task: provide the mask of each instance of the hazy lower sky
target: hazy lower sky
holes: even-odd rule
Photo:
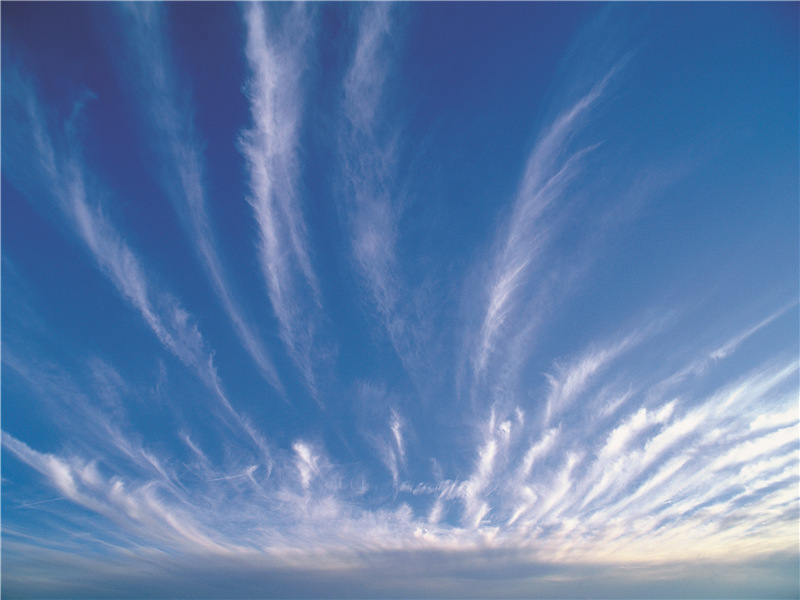
[[[798,3],[311,3],[2,3],[2,593],[4,597],[157,598],[363,598],[796,597],[800,594],[799,256]]]

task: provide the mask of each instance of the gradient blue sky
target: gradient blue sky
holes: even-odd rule
[[[283,597],[795,597],[799,596],[798,257],[798,3],[604,4],[563,3],[289,4],[2,3],[2,596],[7,597]]]

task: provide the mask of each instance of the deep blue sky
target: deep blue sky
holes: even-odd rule
[[[798,237],[798,3],[510,3],[308,4],[3,2],[2,11],[2,582],[3,597],[251,597],[795,597],[799,596]]]

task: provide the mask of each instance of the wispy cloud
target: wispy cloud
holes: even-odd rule
[[[568,364],[558,364],[556,368],[558,374],[546,374],[550,389],[546,402],[545,421],[547,425],[578,398],[591,383],[596,375],[611,364],[615,360],[641,340],[646,332],[636,332],[626,336],[618,341],[590,351]]]
[[[380,452],[383,461],[391,473],[394,484],[397,485],[399,480],[400,471],[405,465],[406,459],[405,450],[405,441],[404,436],[405,422],[399,415],[396,409],[392,408],[390,412],[390,419],[388,425],[390,434],[387,438],[383,438],[380,444]]]
[[[796,300],[780,308],[757,324],[717,349],[710,353],[708,358],[712,360],[720,360],[725,358],[733,352],[746,340],[784,314],[791,309],[797,306],[798,302]]]
[[[249,169],[250,189],[249,199],[259,230],[259,255],[270,301],[280,326],[280,336],[313,395],[318,396],[315,360],[320,358],[318,332],[322,320],[319,282],[311,264],[308,236],[298,187],[299,171],[298,147],[302,115],[302,81],[305,54],[313,32],[313,21],[308,6],[294,5],[280,18],[261,4],[251,3],[244,6],[244,18],[247,34],[245,50],[251,75],[246,86],[253,126],[242,134],[240,144]]]
[[[594,560],[620,552],[633,559],[641,547],[642,554],[672,561],[681,557],[663,544],[703,522],[703,540],[695,534],[698,554],[706,556],[724,547],[733,555],[745,556],[754,538],[737,546],[727,527],[738,523],[767,533],[758,542],[762,550],[776,550],[797,533],[791,531],[796,503],[797,462],[800,456],[796,438],[800,415],[797,410],[796,359],[766,362],[738,381],[699,397],[664,395],[653,396],[651,390],[662,390],[657,382],[633,384],[647,404],[631,403],[609,425],[596,410],[603,399],[587,388],[581,403],[592,417],[567,421],[537,434],[521,427],[524,421],[521,410],[502,415],[495,406],[477,439],[472,473],[449,493],[436,486],[404,486],[409,492],[434,494],[433,520],[436,524],[458,498],[462,502],[461,520],[466,528],[480,532],[484,539],[500,546],[535,543],[542,550],[564,558]],[[612,357],[632,342],[614,345],[605,356]],[[613,371],[613,363],[599,360]],[[569,372],[587,371],[577,366]],[[756,419],[756,413],[770,414]]]
[[[225,553],[228,549],[212,540],[184,511],[179,511],[175,505],[167,507],[156,489],[149,484],[131,490],[121,478],[103,479],[93,462],[84,463],[76,459],[68,461],[52,454],[39,453],[7,433],[3,432],[2,442],[4,447],[10,451],[18,458],[49,479],[54,488],[72,502],[99,514],[135,534],[151,541],[167,542],[171,548],[180,547],[194,550],[198,548],[217,553]]]
[[[406,466],[407,439],[410,433],[408,420],[403,417],[398,400],[386,391],[385,386],[373,383],[362,382],[356,392],[356,408],[361,436],[370,444],[382,464],[390,473],[394,487],[398,488],[401,476]]]
[[[180,91],[175,74],[176,70],[167,40],[164,9],[161,5],[149,3],[123,3],[119,8],[126,21],[126,34],[131,54],[137,58],[132,61],[137,79],[136,88],[143,99],[146,122],[150,127],[149,137],[153,140],[167,167],[159,175],[166,192],[192,242],[213,287],[246,350],[259,368],[263,377],[280,392],[282,387],[275,367],[258,335],[235,298],[221,259],[207,207],[207,194],[204,183],[204,162],[201,142],[193,124],[192,111],[186,98],[187,94]]]
[[[162,343],[185,364],[193,369],[207,384],[213,384],[213,371],[210,367],[210,355],[205,348],[203,339],[196,325],[174,296],[155,290],[138,258],[97,206],[91,205],[88,199],[84,171],[77,158],[75,149],[62,161],[57,160],[53,146],[40,121],[36,121],[34,126],[40,133],[37,137],[37,149],[40,160],[50,179],[51,189],[65,214],[69,218],[81,240],[90,252],[99,267],[109,278],[124,298],[136,308],[144,320]]]
[[[260,570],[297,569],[311,561],[324,572],[336,571],[343,577],[375,567],[382,559],[409,552],[408,577],[430,572],[430,562],[448,561],[451,556],[471,556],[483,566],[500,552],[509,561],[543,566],[629,564],[648,570],[653,560],[668,561],[681,571],[695,561],[729,561],[771,556],[796,548],[797,466],[800,452],[795,441],[800,418],[797,408],[796,360],[768,360],[735,381],[697,397],[686,395],[651,398],[648,384],[634,385],[649,404],[629,407],[611,423],[576,419],[537,433],[522,409],[492,408],[481,428],[469,473],[462,480],[438,479],[429,483],[398,485],[396,499],[384,508],[363,502],[363,481],[368,478],[358,465],[337,464],[320,443],[297,437],[287,451],[276,451],[269,469],[249,450],[221,463],[210,458],[187,433],[182,437],[191,455],[183,464],[170,454],[127,440],[120,429],[113,445],[130,450],[139,466],[134,472],[124,466],[126,451],[91,456],[91,444],[77,452],[43,452],[4,432],[4,449],[40,473],[57,495],[102,517],[141,544],[118,546],[113,552],[143,557],[154,548],[204,563],[230,560]],[[384,430],[399,463],[404,451],[403,418],[391,409]],[[76,518],[60,501],[40,504],[36,510],[56,513],[65,524]],[[111,366],[93,363],[96,384],[117,387]],[[596,408],[606,401],[586,391],[585,405]],[[451,565],[436,577],[456,573]],[[418,563],[409,557],[421,554],[428,558]],[[86,541],[101,532],[85,531]],[[182,573],[188,563],[175,566]]]
[[[175,296],[153,282],[142,261],[106,215],[100,202],[89,198],[105,198],[109,193],[102,189],[83,162],[75,130],[82,103],[78,104],[71,118],[63,125],[67,135],[57,136],[49,125],[43,109],[31,84],[19,78],[15,81],[14,94],[9,100],[22,106],[24,118],[17,126],[32,132],[29,145],[14,158],[28,161],[23,168],[36,174],[39,188],[31,193],[31,200],[39,205],[43,196],[51,199],[72,233],[77,237],[89,253],[99,269],[115,287],[122,298],[136,311],[165,348],[185,365],[213,392],[237,427],[244,427],[255,442],[266,452],[266,443],[231,405],[215,366],[212,351],[204,339],[195,320]]]
[[[40,453],[6,433],[3,444],[18,457],[44,475],[57,491],[78,504],[155,535],[157,521],[170,523],[169,544],[202,543],[213,553],[241,552],[268,543],[278,551],[290,536],[299,536],[298,549],[315,539],[316,548],[408,548],[419,544],[430,549],[493,547],[530,550],[537,556],[560,556],[574,560],[598,560],[614,551],[632,558],[645,547],[647,556],[674,560],[723,551],[733,557],[757,541],[751,536],[737,546],[726,524],[741,523],[764,532],[757,539],[763,551],[780,551],[796,532],[780,515],[794,506],[798,450],[795,443],[798,415],[783,410],[796,401],[786,384],[798,374],[795,363],[756,371],[733,385],[719,390],[694,408],[673,400],[651,410],[639,409],[607,434],[598,449],[576,445],[559,456],[550,456],[556,438],[579,440],[579,431],[547,432],[538,443],[529,446],[518,418],[500,420],[497,414],[491,415],[470,477],[459,484],[447,482],[417,492],[435,494],[438,512],[456,500],[461,503],[464,528],[444,525],[436,515],[417,514],[401,504],[392,518],[377,509],[358,509],[347,496],[348,470],[331,462],[322,449],[301,439],[294,442],[291,453],[277,462],[277,474],[270,486],[253,468],[241,468],[205,480],[206,490],[187,491],[104,478],[92,461]],[[265,509],[282,518],[258,532],[213,528],[202,517],[207,494],[216,494],[213,487],[235,479],[243,483],[231,509],[255,523]],[[778,392],[780,400],[775,407],[784,417],[766,427],[752,428],[747,411],[760,397]],[[696,527],[701,515],[705,533],[690,536],[703,544],[691,550],[659,545],[676,535],[676,529]],[[184,507],[173,520],[177,501]],[[164,496],[153,495],[160,487]],[[415,530],[427,532],[419,538]]]
[[[604,92],[620,67],[614,67],[591,87],[589,91],[573,104],[565,109],[544,129],[528,159],[507,227],[498,243],[487,280],[487,300],[472,360],[474,372],[481,378],[497,345],[499,336],[508,326],[509,317],[521,304],[525,287],[530,284],[532,275],[544,267],[544,254],[556,235],[561,225],[559,217],[550,210],[562,196],[581,171],[581,166],[585,156],[597,148],[597,144],[574,148],[574,138],[583,128],[602,99]]]
[[[409,289],[409,280],[405,277],[397,256],[400,239],[399,221],[403,210],[397,183],[399,132],[387,114],[390,99],[386,83],[391,69],[392,13],[397,9],[387,3],[364,5],[360,12],[354,52],[343,81],[342,120],[338,134],[342,173],[341,193],[355,266],[367,291],[368,297],[395,351],[412,377],[416,377],[423,367],[425,327],[430,312],[414,305],[419,291]]]
[[[393,167],[390,149],[380,149],[376,137],[379,124],[377,118],[381,103],[387,67],[384,45],[389,34],[390,5],[376,5],[365,7],[360,19],[354,57],[344,80],[344,110],[348,143],[343,149],[347,179],[352,182],[352,208],[354,212],[351,223],[353,251],[361,274],[366,281],[378,311],[389,322],[393,318],[397,292],[395,247],[397,242],[397,215],[390,196],[389,186]]]
[[[445,59],[409,42],[409,54],[396,58],[398,22],[427,37],[433,26],[473,27],[480,20],[438,21],[450,8],[411,10],[383,3],[345,6],[247,3],[237,7],[197,10],[198,23],[169,21],[182,11],[148,3],[112,9],[127,46],[103,64],[128,79],[147,121],[142,137],[163,163],[160,183],[205,274],[163,262],[139,245],[124,202],[135,198],[96,172],[120,157],[141,158],[138,144],[106,162],[92,159],[110,144],[101,130],[82,127],[81,118],[126,118],[113,84],[101,88],[114,100],[95,116],[92,92],[59,110],[59,85],[32,86],[15,68],[17,43],[3,46],[3,177],[11,214],[26,219],[4,230],[3,285],[12,300],[3,304],[3,589],[9,596],[276,597],[511,597],[642,596],[797,595],[800,394],[796,339],[797,299],[785,304],[785,277],[718,310],[761,264],[762,254],[723,291],[687,287],[681,276],[694,251],[642,248],[640,239],[697,216],[668,199],[643,218],[648,223],[615,246],[607,234],[634,202],[627,195],[647,160],[660,161],[660,144],[630,162],[617,161],[650,96],[619,85],[633,70],[613,45],[594,43],[595,20],[574,55],[583,68],[568,68],[528,152],[514,160],[516,137],[490,163],[476,165],[476,181],[489,173],[518,180],[515,190],[479,207],[485,195],[454,198],[461,185],[423,190],[419,205],[451,193],[442,210],[469,205],[462,219],[406,228],[418,206],[406,189],[407,153],[453,139],[431,124],[439,118],[465,146],[456,161],[483,156],[471,133],[495,134],[491,122],[464,129],[463,113],[439,114],[459,91],[451,72],[430,86],[429,60]],[[214,125],[224,165],[207,163],[178,60],[194,61],[195,42],[183,37],[211,14],[232,19],[234,47],[219,50],[219,64],[244,70],[242,109]],[[247,196],[225,206],[225,216],[251,225],[252,244],[225,246],[215,231],[211,179],[227,181],[243,169]],[[257,402],[263,379],[278,389],[306,387],[324,410],[267,412]],[[505,128],[530,120],[529,112],[492,89]],[[238,280],[225,253],[238,249],[257,271],[251,281]],[[253,359],[230,367],[240,377],[234,388],[221,354],[239,343]],[[420,101],[407,121],[393,109],[395,85]],[[326,339],[335,330],[346,353],[334,370]],[[102,318],[87,313],[81,293],[106,301]],[[177,288],[217,294],[208,316],[206,298],[178,297]],[[705,194],[721,176],[687,184]],[[261,301],[270,326],[248,318]],[[78,251],[78,262],[51,255],[60,248]],[[75,273],[81,275],[62,298],[58,285]],[[453,235],[437,248],[434,235],[454,225]],[[93,323],[88,340],[74,334],[88,319]],[[108,13],[85,8],[101,27]],[[524,56],[504,74],[532,66]],[[633,259],[643,274],[621,274]],[[465,78],[481,65],[462,63]],[[652,256],[664,262],[649,276]],[[281,340],[263,337],[271,325]]]

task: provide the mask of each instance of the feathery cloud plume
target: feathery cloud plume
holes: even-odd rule
[[[260,3],[250,3],[243,8],[247,35],[245,51],[251,74],[246,87],[253,125],[241,135],[240,146],[249,168],[250,190],[249,199],[259,231],[259,255],[270,301],[280,326],[280,336],[311,392],[319,400],[315,364],[318,329],[322,321],[319,283],[311,263],[308,237],[298,187],[299,168],[298,149],[302,112],[302,81],[304,53],[312,33],[312,22],[307,5],[294,5],[279,19]]]
[[[36,185],[40,188],[29,192],[30,201],[41,204],[41,195],[50,198],[69,227],[89,252],[101,272],[110,280],[124,300],[136,310],[164,347],[196,375],[215,395],[236,426],[244,428],[252,439],[264,452],[268,452],[266,442],[231,405],[214,364],[213,353],[208,347],[194,319],[175,296],[154,284],[141,261],[103,211],[102,204],[89,198],[105,197],[107,193],[94,183],[95,179],[84,165],[76,135],[74,122],[82,107],[82,102],[77,105],[70,120],[65,123],[66,136],[56,136],[55,129],[49,127],[45,113],[31,84],[18,76],[14,82],[14,94],[8,98],[18,109],[23,118],[12,132],[14,136],[24,139],[20,132],[24,130],[32,132],[32,138],[15,159],[24,161],[26,170],[35,172],[39,181]]]
[[[133,62],[138,80],[137,88],[144,101],[146,120],[150,127],[150,137],[155,141],[168,166],[160,176],[166,193],[175,208],[216,293],[246,350],[259,368],[263,377],[280,392],[282,387],[278,374],[263,344],[236,300],[222,264],[207,206],[207,195],[204,183],[204,164],[201,145],[192,120],[192,111],[179,89],[166,37],[164,7],[156,4],[144,3],[122,3],[120,13],[128,22],[125,31],[131,53],[138,58]]]
[[[555,204],[579,173],[584,156],[595,149],[596,145],[572,149],[571,142],[587,121],[619,67],[615,67],[596,83],[583,97],[559,114],[541,135],[527,162],[507,228],[493,257],[487,292],[488,298],[473,358],[473,369],[478,377],[482,376],[496,347],[498,338],[519,301],[520,293],[535,272],[542,268],[542,257],[559,227],[558,219],[548,215],[548,210]]]
[[[394,179],[397,162],[397,132],[388,131],[384,113],[387,99],[386,82],[390,69],[391,15],[393,8],[390,4],[377,3],[364,6],[360,12],[355,50],[343,82],[342,118],[339,147],[342,161],[342,193],[346,221],[356,268],[367,290],[371,301],[395,351],[412,377],[421,369],[423,330],[418,324],[423,322],[423,311],[407,305],[402,299],[415,294],[401,291],[409,283],[403,278],[397,256],[399,237],[398,223],[402,210],[396,195]]]

